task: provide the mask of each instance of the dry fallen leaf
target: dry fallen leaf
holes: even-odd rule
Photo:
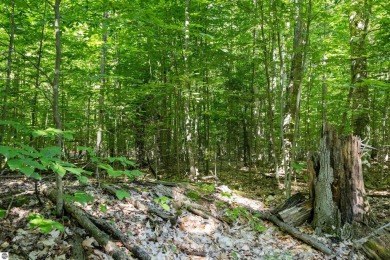
[[[82,246],[85,248],[93,248],[94,246],[92,244],[97,241],[92,237],[86,239],[82,242]]]

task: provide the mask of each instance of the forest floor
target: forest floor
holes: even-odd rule
[[[317,236],[308,223],[297,228],[302,232],[308,234],[320,241],[332,250],[332,256],[327,256],[306,244],[284,232],[271,222],[263,221],[256,212],[268,212],[284,201],[282,189],[274,177],[252,171],[236,170],[220,174],[219,178],[223,184],[178,182],[155,182],[146,178],[132,182],[117,179],[112,187],[124,189],[132,196],[120,200],[107,190],[100,187],[94,183],[81,186],[76,180],[65,179],[66,193],[71,194],[81,191],[93,197],[94,201],[71,202],[80,208],[88,215],[104,220],[114,226],[129,239],[131,245],[136,245],[143,249],[152,259],[365,259],[363,253],[354,249],[352,241],[340,241],[333,237]],[[34,192],[35,184],[23,177],[10,176],[0,176],[0,208],[5,209],[9,208],[9,215],[0,221],[0,252],[8,252],[11,259],[74,259],[75,241],[83,246],[81,259],[112,259],[88,232],[67,214],[60,220],[54,216],[55,204],[42,194],[42,190],[52,188],[53,179],[47,179],[39,184],[40,195],[39,200]],[[370,207],[380,226],[390,221],[390,208],[389,175],[381,182],[376,181],[378,171],[374,171],[367,181]],[[56,229],[46,233],[28,223],[28,216],[33,213],[40,214],[43,218],[58,221],[65,227],[63,233]],[[293,186],[294,193],[307,191],[304,178],[298,177]],[[118,239],[114,239],[116,245],[129,255],[131,254]],[[370,184],[376,182],[376,188]],[[168,195],[167,190],[173,193]]]

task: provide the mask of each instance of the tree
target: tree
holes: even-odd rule
[[[310,22],[311,2],[310,0],[307,6],[308,10],[306,14],[310,15],[304,21],[304,6],[302,0],[297,0],[294,7],[295,11],[294,30],[293,53],[291,63],[291,68],[289,81],[286,96],[287,94],[287,99],[284,117],[284,121],[283,125],[284,135],[283,145],[285,160],[285,164],[287,165],[287,169],[285,181],[286,189],[286,196],[290,198],[291,192],[291,178],[293,169],[291,164],[295,161],[295,150],[299,120],[299,113],[304,71],[305,67],[306,47],[308,43],[308,30]]]
[[[366,43],[371,5],[370,0],[353,0],[351,3],[351,11],[349,19],[350,38],[351,60],[351,87],[353,104],[352,105],[352,125],[354,133],[362,138],[370,138],[370,131],[369,102],[369,90],[368,86],[365,82],[368,76],[367,65],[367,58]]]
[[[55,14],[55,35],[56,43],[55,70],[53,84],[53,119],[56,129],[62,130],[62,122],[60,113],[59,108],[59,92],[61,61],[61,42],[60,19],[60,8],[61,0],[56,0],[54,6],[53,6]],[[57,201],[56,202],[56,214],[61,217],[63,213],[63,188],[62,177],[58,172],[56,175]],[[63,141],[62,138],[62,134],[58,134],[56,137],[56,144],[62,151],[62,145]]]
[[[11,26],[9,34],[9,41],[7,59],[7,68],[6,79],[5,90],[3,94],[3,103],[1,109],[1,121],[5,121],[7,117],[8,104],[8,96],[10,91],[11,85],[12,62],[12,58],[14,45],[15,27],[14,15],[15,13],[15,2],[16,1],[12,0],[11,5],[11,22],[10,26]],[[0,127],[0,144],[2,144],[5,133],[5,124],[1,124]],[[0,167],[1,165],[1,159],[0,161]]]

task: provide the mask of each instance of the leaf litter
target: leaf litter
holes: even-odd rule
[[[361,253],[353,249],[353,244],[349,241],[334,242],[330,237],[316,237],[334,250],[334,255],[329,257],[287,234],[283,232],[276,226],[269,222],[260,220],[258,224],[263,226],[262,230],[258,231],[250,220],[251,213],[245,212],[238,213],[234,218],[234,209],[243,206],[251,208],[255,211],[262,210],[269,210],[262,201],[246,198],[236,193],[226,186],[219,186],[212,194],[212,200],[194,201],[209,211],[210,217],[201,216],[191,212],[184,207],[178,208],[174,205],[175,197],[165,201],[169,208],[170,214],[176,216],[175,221],[167,221],[157,215],[150,213],[145,205],[153,204],[162,211],[168,211],[156,203],[156,198],[161,195],[152,190],[155,184],[129,183],[127,192],[132,196],[120,200],[101,189],[94,186],[85,186],[81,187],[86,194],[93,196],[96,200],[83,204],[75,203],[90,215],[100,218],[114,225],[134,243],[142,248],[154,259],[365,259]],[[40,207],[35,197],[31,195],[28,203],[19,207],[12,207],[8,218],[1,220],[0,233],[0,251],[9,252],[12,259],[70,259],[75,229],[83,237],[82,244],[87,259],[112,259],[97,242],[84,231],[77,227],[77,223],[65,216],[61,223],[65,225],[65,230],[61,232],[55,229],[45,235],[36,228],[30,228],[26,219],[30,212],[38,212],[48,218],[55,219],[53,213],[54,205],[48,200],[44,198],[44,206]],[[315,237],[314,231],[308,225],[300,227],[300,230]],[[23,190],[33,189],[33,184],[26,183],[14,183],[19,187],[24,186]],[[228,210],[233,208],[230,221],[227,215]],[[68,183],[68,187],[77,187],[77,184]],[[120,242],[116,243],[121,246]]]

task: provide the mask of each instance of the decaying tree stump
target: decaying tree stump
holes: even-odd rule
[[[311,183],[310,185],[311,189],[310,193],[314,200],[314,213],[312,225],[318,230],[316,231],[339,235],[343,239],[355,234],[352,227],[356,224],[366,223],[370,206],[365,198],[365,193],[361,160],[361,142],[359,138],[351,135],[346,137],[340,137],[332,127],[325,125],[320,145],[320,149],[318,158],[309,163],[309,172]]]

